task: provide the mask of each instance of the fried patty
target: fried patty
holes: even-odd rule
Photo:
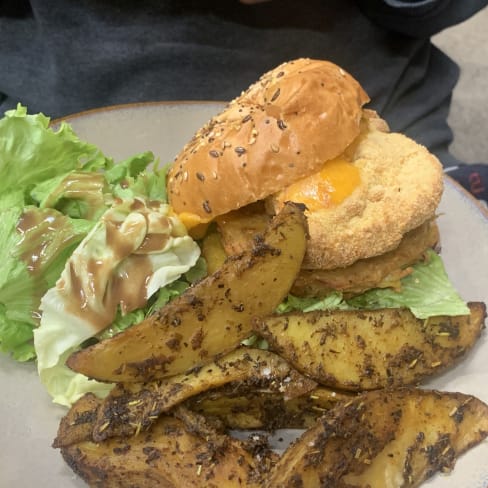
[[[421,260],[426,250],[430,248],[435,248],[439,240],[439,234],[437,226],[434,221],[429,221],[407,233],[396,248],[379,256],[359,260],[349,266],[330,270],[310,270],[302,269],[290,292],[296,296],[319,297],[324,296],[332,291],[341,291],[347,296],[359,294],[372,288],[385,287],[398,288],[399,280],[411,272],[411,266]]]

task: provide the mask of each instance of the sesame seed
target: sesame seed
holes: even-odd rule
[[[278,153],[279,151],[279,146],[273,143],[270,147],[271,147],[271,151],[275,153]]]
[[[251,114],[249,114],[245,116],[241,121],[243,123],[249,122],[248,121],[252,118]]]
[[[188,173],[186,170],[183,174],[183,181],[188,181]]]
[[[281,119],[280,118],[277,122],[278,128],[281,130],[285,130],[287,127],[286,123]]]
[[[218,158],[220,154],[219,153],[217,150],[210,150],[209,153],[210,156],[214,158]]]
[[[208,200],[205,200],[202,204],[202,206],[205,212],[207,213],[211,213],[212,211],[209,203]]]
[[[197,172],[196,175],[197,179],[203,182],[205,181],[205,175],[202,173],[201,172]]]
[[[246,149],[243,147],[239,146],[235,148],[234,151],[240,156],[245,153],[246,153]]]
[[[271,99],[271,102],[273,102],[279,97],[280,93],[280,88],[278,88],[273,95]]]

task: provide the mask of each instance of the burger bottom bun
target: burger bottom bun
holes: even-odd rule
[[[425,148],[409,138],[399,133],[387,133],[374,129],[363,134],[347,157],[360,171],[360,184],[342,203],[311,212],[307,211],[310,239],[303,265],[303,269],[331,269],[348,266],[356,261],[379,255],[396,248],[405,234],[434,216],[442,194],[443,186],[443,171],[439,160]]]

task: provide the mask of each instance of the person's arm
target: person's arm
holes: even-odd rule
[[[374,22],[390,30],[409,36],[417,38],[427,38],[450,26],[460,23],[488,5],[488,0],[358,0],[357,3],[362,12]]]

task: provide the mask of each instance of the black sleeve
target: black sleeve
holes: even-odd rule
[[[0,0],[0,16],[7,17],[22,17],[31,14],[32,12],[29,0]]]
[[[464,21],[488,5],[488,0],[357,0],[358,6],[367,17],[375,23],[387,29],[415,38],[427,38],[448,27]]]

